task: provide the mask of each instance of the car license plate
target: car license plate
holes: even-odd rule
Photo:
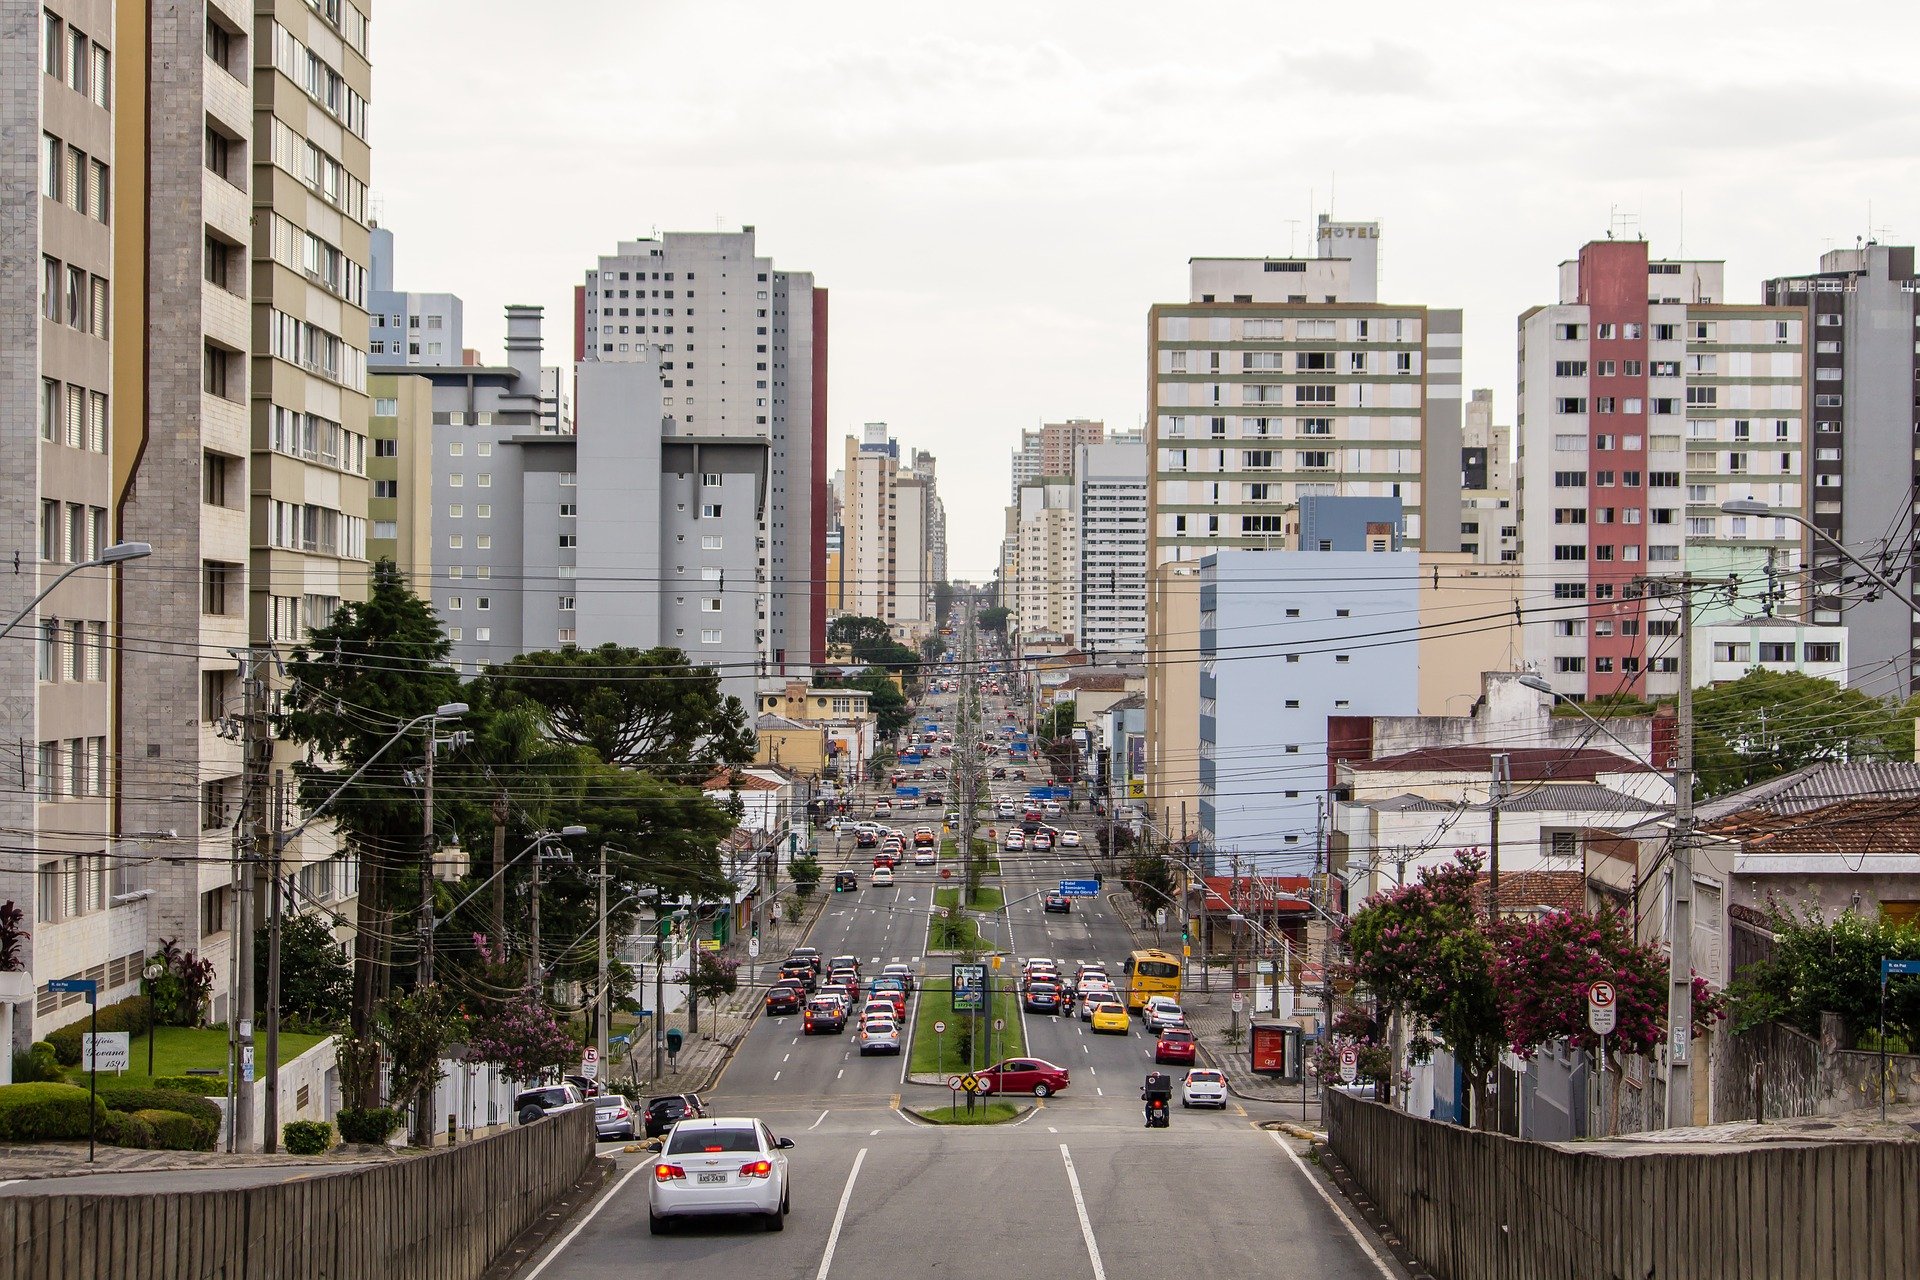
[[[722,1184],[727,1183],[728,1175],[724,1172],[702,1172],[697,1175],[699,1185]]]

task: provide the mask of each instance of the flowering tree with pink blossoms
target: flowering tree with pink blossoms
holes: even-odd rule
[[[1599,1038],[1588,1029],[1587,997],[1595,980],[1613,983],[1618,1018],[1608,1048],[1631,1054],[1648,1054],[1663,1040],[1667,994],[1666,959],[1658,949],[1634,942],[1618,912],[1605,908],[1596,915],[1583,910],[1556,911],[1530,921],[1512,924],[1502,942],[1494,976],[1506,1022],[1507,1042],[1517,1055],[1529,1059],[1548,1043],[1565,1040],[1584,1050],[1597,1050]]]
[[[522,994],[469,1002],[468,1060],[494,1063],[509,1078],[529,1084],[538,1080],[545,1069],[578,1061],[582,1048],[578,1041],[534,992],[528,991]],[[475,933],[472,939],[481,966],[479,978],[484,987],[499,991],[511,990],[518,980],[514,967],[485,935]]]

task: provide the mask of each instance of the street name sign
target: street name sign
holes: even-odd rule
[[[1059,893],[1063,896],[1071,898],[1080,897],[1094,897],[1098,895],[1100,887],[1099,880],[1072,880],[1062,879],[1059,884]]]

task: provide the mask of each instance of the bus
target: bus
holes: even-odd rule
[[[1179,957],[1158,949],[1142,949],[1131,952],[1125,961],[1121,982],[1122,995],[1128,1010],[1139,1012],[1151,996],[1163,995],[1177,1000],[1180,994],[1182,963]]]

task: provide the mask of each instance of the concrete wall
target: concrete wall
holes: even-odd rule
[[[1884,1142],[1804,1144],[1706,1152],[1609,1147],[1572,1148],[1522,1141],[1421,1119],[1330,1091],[1325,1101],[1330,1145],[1341,1169],[1417,1259],[1439,1280],[1480,1280],[1485,1277],[1652,1277],[1681,1280],[1760,1275],[1790,1280],[1867,1276],[1912,1280],[1920,1269],[1920,1144]]]
[[[1882,1058],[1876,1053],[1839,1049],[1845,1034],[1838,1015],[1823,1015],[1822,1035],[1817,1039],[1779,1023],[1766,1023],[1741,1034],[1723,1036],[1714,1063],[1713,1122],[1812,1116],[1835,1116],[1879,1107]],[[1887,1099],[1890,1106],[1908,1106],[1920,1097],[1920,1054],[1889,1054],[1886,1060]]]

